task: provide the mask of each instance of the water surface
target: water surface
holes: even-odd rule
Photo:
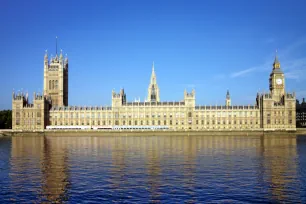
[[[301,203],[306,203],[306,136],[272,136],[185,136],[101,137],[42,137],[34,136],[22,137],[0,138],[0,203],[11,202],[25,203],[56,202],[78,203],[88,201],[99,203],[115,202],[138,203],[158,202],[163,203],[256,203],[278,203],[282,202]]]

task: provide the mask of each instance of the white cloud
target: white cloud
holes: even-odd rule
[[[281,64],[282,70],[286,71],[285,76],[285,77],[289,79],[293,79],[297,80],[306,79],[306,58],[301,58],[297,59],[297,58],[290,59],[290,56],[294,55],[293,52],[294,52],[302,46],[306,45],[306,39],[302,39],[290,45],[282,51],[281,52],[279,56]],[[260,72],[270,70],[272,69],[272,64],[274,57],[272,59],[272,55],[270,56],[269,56],[267,61],[261,65],[256,66],[232,73],[230,75],[232,78],[241,77],[245,76],[253,72]],[[286,59],[282,61],[283,56],[287,56],[283,58]]]
[[[289,72],[286,72],[284,73],[286,78],[289,79],[301,80],[306,78],[305,73],[305,71],[303,70],[293,70]]]
[[[281,65],[283,71],[288,71],[285,73],[285,77],[289,79],[293,79],[297,80],[306,79],[306,58],[295,59],[287,60],[285,59],[290,59],[290,56],[294,54],[291,54],[302,46],[306,44],[306,39],[302,39],[288,46],[284,49],[278,55],[280,59]],[[271,55],[267,56],[267,58],[266,62],[260,65],[248,68],[228,74],[232,78],[243,77],[249,75],[250,73],[257,72],[264,72],[271,71],[272,69],[272,65],[274,60],[275,54],[271,52]],[[213,77],[214,80],[218,80],[226,78],[227,76],[223,74],[218,74]],[[273,43],[275,40],[275,38],[269,38],[265,41],[268,43]],[[287,56],[283,58],[286,60],[281,60],[283,59],[282,55],[283,56]]]
[[[290,72],[284,73],[286,78],[291,79],[299,79],[299,75],[298,72],[292,71],[294,72]]]
[[[263,64],[253,67],[247,69],[232,73],[230,75],[231,78],[242,77],[252,72],[257,72],[266,71],[270,69],[271,69],[271,61],[267,62],[266,62]]]
[[[306,79],[306,58],[302,58],[298,59],[294,59],[289,61],[285,61],[282,66],[283,68],[284,66],[283,70],[285,70],[285,77],[289,79],[293,79],[297,80],[297,81]]]
[[[235,72],[230,75],[232,78],[240,77],[245,75],[251,72],[255,71],[255,67],[247,69],[241,71]]]

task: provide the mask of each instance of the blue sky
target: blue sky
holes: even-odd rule
[[[285,73],[287,91],[296,91],[298,98],[306,97],[306,54],[306,1],[300,0],[294,1],[234,1],[158,1],[49,1],[14,1],[3,0],[0,9],[0,22],[1,26],[0,39],[1,46],[0,53],[1,84],[0,89],[0,109],[10,109],[12,90],[28,90],[30,97],[34,91],[43,91],[43,58],[46,48],[50,54],[55,54],[55,36],[58,36],[58,47],[68,54],[69,62],[69,105],[111,105],[111,89],[118,91],[124,86],[129,102],[139,97],[143,101],[146,96],[150,79],[152,63],[154,61],[162,101],[174,101],[182,100],[185,87],[189,91],[196,89],[196,104],[225,104],[226,89],[230,90],[233,104],[254,104],[257,91],[268,91],[268,80],[275,54],[277,48],[282,68]]]

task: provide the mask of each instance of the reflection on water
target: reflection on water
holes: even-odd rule
[[[42,137],[13,137],[12,140],[11,163],[11,169],[10,176],[12,180],[11,187],[15,194],[16,198],[23,200],[25,195],[27,198],[30,194],[31,201],[55,201],[53,202],[66,200],[66,193],[65,193],[68,183],[68,178],[69,172],[67,168],[67,146],[56,138],[50,140],[50,139]]]
[[[305,156],[299,152],[306,152],[306,140],[296,136],[268,136],[199,136],[185,137],[181,136],[125,137],[11,137],[11,146],[3,144],[8,141],[0,138],[0,147],[12,150],[0,155],[0,160],[9,158],[9,162],[1,164],[7,167],[1,167],[0,177],[4,178],[1,184],[0,201],[21,202],[66,202],[75,203],[84,200],[100,202],[112,200],[120,202],[124,201],[135,202],[236,202],[306,202],[304,191],[306,186],[305,179]]]
[[[287,193],[289,185],[293,189],[300,189],[299,184],[296,177],[297,175],[297,164],[296,139],[290,139],[274,138],[271,140],[263,140],[262,150],[261,153],[263,157],[264,162],[263,162],[265,174],[263,175],[267,176],[271,186],[270,190],[273,197],[276,200],[282,201],[283,200],[289,200],[291,195]]]

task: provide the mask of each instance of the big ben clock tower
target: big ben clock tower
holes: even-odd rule
[[[285,130],[291,130],[296,131],[296,98],[294,93],[285,92],[285,79],[283,71],[281,69],[280,63],[276,54],[275,58],[272,71],[269,78],[269,83],[270,93],[265,93],[258,97],[258,105],[260,109],[260,126],[264,131]]]
[[[276,54],[275,59],[273,65],[273,69],[270,75],[269,81],[270,87],[270,91],[272,95],[272,97],[275,101],[279,101],[280,103],[281,98],[284,96],[285,92],[285,81],[284,74],[280,67],[280,63]]]

